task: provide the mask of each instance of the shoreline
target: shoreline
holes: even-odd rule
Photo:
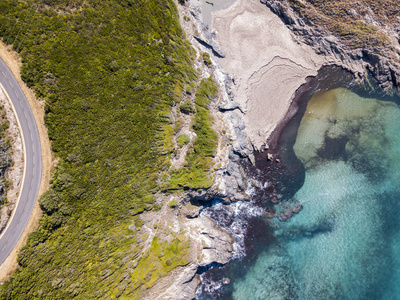
[[[283,128],[299,113],[300,105],[295,98],[298,93],[307,88],[307,84],[319,74],[324,67],[334,66],[346,71],[350,71],[355,78],[365,78],[367,73],[363,65],[342,58],[334,53],[317,53],[315,48],[305,43],[285,24],[281,18],[266,5],[257,0],[237,0],[225,10],[220,10],[213,13],[211,26],[207,26],[201,22],[198,8],[194,12],[192,7],[185,7],[185,12],[190,11],[195,20],[194,27],[200,29],[199,33],[193,35],[190,40],[195,49],[209,53],[214,64],[212,73],[221,87],[222,98],[219,104],[219,112],[230,128],[231,146],[225,174],[215,185],[223,199],[228,199],[228,203],[249,200],[254,191],[266,189],[269,194],[268,198],[271,203],[277,203],[290,192],[281,190],[282,184],[274,178],[270,183],[267,179],[269,174],[260,180],[254,176],[259,164],[278,175],[284,167],[277,152]],[[276,217],[281,213],[271,212],[267,208],[257,216]],[[249,204],[251,209],[260,204],[256,201],[244,202]],[[299,211],[297,204],[293,203],[292,214]],[[288,172],[299,172],[298,165]],[[224,281],[212,283],[221,287]],[[199,292],[207,283],[205,282],[198,287]],[[238,196],[238,189],[246,197]],[[245,229],[242,233],[243,238],[247,235]],[[298,178],[299,185],[304,178]]]
[[[209,52],[213,65],[210,70],[220,87],[220,100],[217,107],[211,109],[212,114],[224,120],[229,128],[228,135],[231,141],[224,156],[226,160],[220,168],[222,172],[217,172],[214,188],[206,192],[205,197],[211,199],[213,195],[226,204],[235,203],[231,208],[243,204],[240,215],[230,214],[230,219],[243,218],[247,213],[251,217],[267,216],[269,212],[248,201],[257,184],[243,165],[248,162],[254,165],[257,159],[252,151],[268,149],[267,139],[286,115],[290,107],[295,93],[308,77],[317,75],[321,66],[328,63],[327,59],[316,54],[311,47],[298,43],[293,34],[271,10],[257,0],[238,0],[226,9],[213,12],[212,27],[202,23],[199,9],[188,4],[178,7],[181,23],[189,40],[198,53]],[[231,232],[236,240],[232,246],[237,251],[232,258],[243,257],[246,252],[245,239],[248,229],[243,221],[229,226],[217,225]],[[200,286],[201,282],[197,276],[189,279],[191,286]],[[269,53],[264,49],[273,49]],[[256,26],[249,27],[252,22]],[[254,31],[258,37],[254,38]],[[190,21],[187,16],[191,16]]]
[[[238,0],[231,6],[225,10],[215,12],[213,16],[212,29],[215,36],[215,41],[227,55],[223,58],[217,58],[218,62],[231,79],[232,99],[237,103],[242,112],[241,116],[245,124],[245,130],[253,148],[257,150],[263,149],[270,135],[286,115],[295,92],[305,81],[307,77],[317,75],[318,70],[329,62],[326,58],[317,54],[310,46],[299,44],[292,33],[283,23],[280,18],[258,0]]]

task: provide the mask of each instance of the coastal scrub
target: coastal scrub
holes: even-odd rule
[[[211,77],[202,80],[196,92],[195,98],[196,112],[191,126],[197,137],[196,138],[193,143],[193,148],[186,156],[186,164],[181,168],[172,172],[169,188],[173,189],[184,188],[182,187],[199,189],[204,188],[209,188],[213,182],[213,176],[210,171],[213,157],[214,157],[217,146],[218,138],[217,134],[212,127],[213,121],[208,108],[210,102],[217,94],[217,87],[212,78]]]
[[[173,238],[164,240],[155,236],[149,249],[143,245],[150,238],[141,229],[143,223],[137,215],[153,208],[155,195],[160,189],[160,175],[167,171],[173,147],[174,130],[171,119],[171,108],[180,101],[186,86],[194,86],[198,76],[193,67],[194,53],[180,26],[175,5],[171,0],[156,1],[118,0],[93,1],[82,0],[32,1],[5,0],[0,2],[0,34],[4,42],[18,51],[22,59],[22,78],[35,92],[37,97],[45,102],[45,120],[54,153],[59,162],[52,179],[50,190],[43,195],[39,202],[44,212],[38,229],[30,235],[18,258],[19,268],[0,289],[0,299],[49,299],[138,297],[159,278],[178,266],[187,264],[186,251],[190,242]],[[158,256],[161,250],[165,256],[151,266],[157,269],[150,272],[150,260]]]

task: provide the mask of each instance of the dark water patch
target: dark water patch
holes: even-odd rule
[[[213,262],[205,266],[202,266],[198,268],[196,273],[198,274],[202,274],[207,271],[211,269],[212,268],[220,268],[224,265],[223,264],[215,262]]]
[[[346,150],[346,145],[350,138],[346,136],[342,136],[338,138],[332,138],[328,136],[325,136],[324,145],[324,147],[318,150],[317,153],[320,158],[328,160],[336,160],[341,159],[345,161],[347,160],[346,153],[345,148]]]
[[[285,231],[282,235],[279,236],[279,243],[283,243],[287,240],[295,241],[301,239],[310,239],[314,238],[318,235],[325,234],[333,231],[335,227],[335,222],[332,220],[325,220],[321,222],[316,226],[311,228],[310,228],[303,226],[292,226],[289,230]]]

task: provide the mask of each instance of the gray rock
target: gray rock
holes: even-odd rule
[[[352,72],[356,77],[364,77],[366,68],[378,82],[381,87],[386,90],[395,87],[400,91],[400,62],[397,58],[397,54],[395,49],[399,46],[395,43],[392,47],[377,47],[366,45],[358,49],[352,49],[341,41],[340,37],[334,36],[331,32],[308,25],[304,21],[300,15],[291,8],[288,0],[261,0],[261,2],[270,8],[273,12],[279,16],[282,20],[299,38],[303,42],[313,47],[318,54],[324,55],[333,58],[332,63],[336,64]],[[397,24],[380,24],[374,20],[371,16],[368,15],[362,20],[386,31],[390,35],[399,39],[400,20]],[[353,10],[349,9],[347,13],[356,17]]]
[[[232,146],[233,146],[233,150],[237,153],[242,157],[247,157],[251,152],[252,154],[252,147],[250,141],[247,136],[247,135],[244,130],[245,128],[245,124],[244,124],[242,119],[239,115],[235,113],[231,113],[228,117],[229,122],[231,123],[233,128],[234,140]]]

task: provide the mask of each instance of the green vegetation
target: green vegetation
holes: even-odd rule
[[[178,235],[172,241],[162,242],[159,238],[155,237],[152,242],[151,246],[146,256],[142,259],[137,267],[144,272],[139,273],[137,272],[132,275],[132,286],[139,286],[143,289],[153,286],[157,279],[166,275],[172,270],[179,266],[189,264],[189,241],[187,241]]]
[[[204,64],[207,66],[211,66],[212,64],[211,57],[210,59],[210,54],[206,52],[203,52],[202,56]]]
[[[177,237],[166,241],[155,238],[147,250],[142,246],[147,237],[140,233],[141,219],[136,215],[152,207],[154,195],[160,190],[160,176],[168,170],[170,154],[173,150],[172,138],[175,133],[170,117],[171,107],[180,100],[187,86],[193,86],[198,77],[193,67],[194,52],[186,40],[178,21],[176,8],[172,0],[34,0],[1,0],[0,5],[0,34],[5,42],[19,51],[23,61],[22,78],[46,103],[46,121],[54,153],[61,160],[51,182],[51,189],[42,196],[40,204],[44,212],[39,228],[32,234],[18,256],[19,269],[0,289],[0,299],[90,299],[139,298],[143,291],[175,267],[186,264],[189,242]],[[197,187],[209,185],[210,179],[203,183],[209,168],[217,137],[212,128],[206,105],[217,91],[210,78],[202,83],[196,96],[197,112],[193,126],[198,136],[185,168],[174,175],[174,186]],[[200,183],[196,182],[194,176],[198,177]],[[184,182],[183,177],[191,177]]]
[[[171,208],[175,208],[176,207],[178,203],[176,199],[174,199],[167,205]]]
[[[179,147],[182,147],[190,142],[190,137],[188,135],[184,134],[182,136],[181,134],[178,138],[178,143]]]
[[[195,103],[197,112],[192,123],[192,127],[197,136],[198,137],[194,140],[192,152],[191,152],[186,155],[186,162],[185,166],[178,170],[172,172],[171,177],[170,188],[175,189],[184,187],[201,189],[210,187],[212,185],[213,179],[210,169],[213,157],[214,157],[217,145],[218,139],[216,132],[212,128],[212,119],[208,110],[208,105],[212,98],[216,96],[217,88],[211,77],[210,78],[202,80],[196,92]]]
[[[192,103],[189,99],[187,99],[181,104],[180,109],[181,111],[186,114],[194,113],[195,111],[195,110]]]

